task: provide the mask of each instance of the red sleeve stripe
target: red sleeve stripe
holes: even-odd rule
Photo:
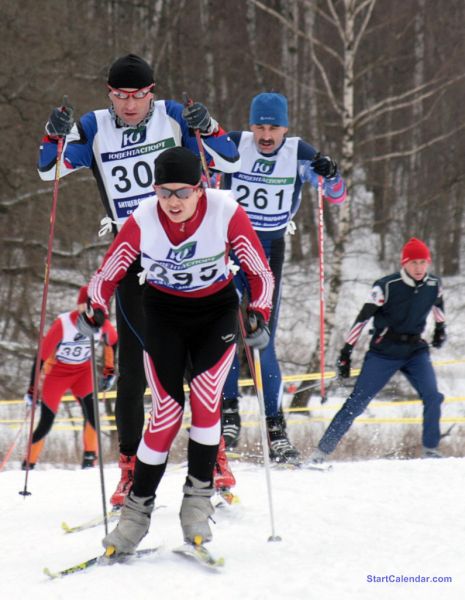
[[[437,323],[441,323],[445,322],[445,313],[438,307],[433,305],[432,310],[435,322]]]
[[[363,329],[368,321],[367,320],[360,323],[355,324],[350,331],[345,341],[352,346],[355,345],[359,338],[361,334]]]
[[[261,290],[259,296],[250,303],[250,307],[271,308],[272,304],[272,298],[274,283],[273,276],[271,272],[263,262],[259,254],[251,242],[246,236],[240,235],[232,241],[233,248],[240,261],[244,263],[251,273],[258,276],[261,281]]]
[[[105,263],[101,266],[100,273],[104,279],[111,281],[116,279],[120,270],[126,271],[138,255],[138,251],[130,244],[126,242],[123,242],[115,248],[114,252],[110,255]]]

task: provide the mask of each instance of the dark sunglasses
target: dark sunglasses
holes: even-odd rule
[[[182,200],[186,200],[192,195],[195,190],[199,189],[200,185],[194,186],[184,187],[176,190],[172,190],[164,187],[155,185],[154,188],[158,197],[164,199],[168,199],[173,195]]]

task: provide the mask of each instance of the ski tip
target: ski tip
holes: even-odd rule
[[[226,454],[227,458],[232,459],[239,459],[243,458],[243,454],[229,450],[226,450]]]
[[[61,524],[61,526],[62,530],[66,533],[71,533],[73,528],[67,523],[63,521]]]
[[[45,567],[43,570],[43,573],[49,577],[51,579],[55,579],[59,577],[59,575],[55,573],[51,572],[49,568]]]
[[[225,561],[224,557],[219,557],[217,560],[216,558],[215,565],[212,566],[220,567],[224,567],[225,563]]]

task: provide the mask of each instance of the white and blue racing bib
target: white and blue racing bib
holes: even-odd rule
[[[143,201],[133,216],[141,229],[140,249],[141,253],[141,263],[146,275],[146,282],[175,291],[192,292],[208,287],[214,283],[226,280],[230,275],[227,264],[228,258],[226,254],[227,242],[227,232],[230,220],[237,209],[236,202],[229,191],[207,189],[207,210],[202,222],[194,233],[178,246],[172,244],[158,218],[156,197]]]
[[[110,200],[110,208],[119,230],[125,221],[134,211],[142,200],[154,196],[153,186],[154,180],[154,162],[159,154],[170,147],[181,145],[181,129],[167,114],[164,101],[155,101],[154,106],[154,113],[148,124],[138,128],[124,127],[116,129],[107,109],[95,111],[97,130],[93,144],[93,150],[107,195]]]
[[[241,170],[233,174],[231,188],[238,202],[247,213],[255,230],[264,231],[278,230],[284,228],[292,218],[291,210],[297,171],[297,153],[299,138],[287,138],[276,156],[267,157],[258,152],[251,132],[243,132],[241,136],[238,149],[241,157]]]

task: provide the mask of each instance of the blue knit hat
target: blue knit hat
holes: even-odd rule
[[[252,125],[271,125],[288,127],[288,105],[286,97],[278,93],[271,92],[269,93],[263,93],[259,94],[253,98],[250,108],[249,123]]]

